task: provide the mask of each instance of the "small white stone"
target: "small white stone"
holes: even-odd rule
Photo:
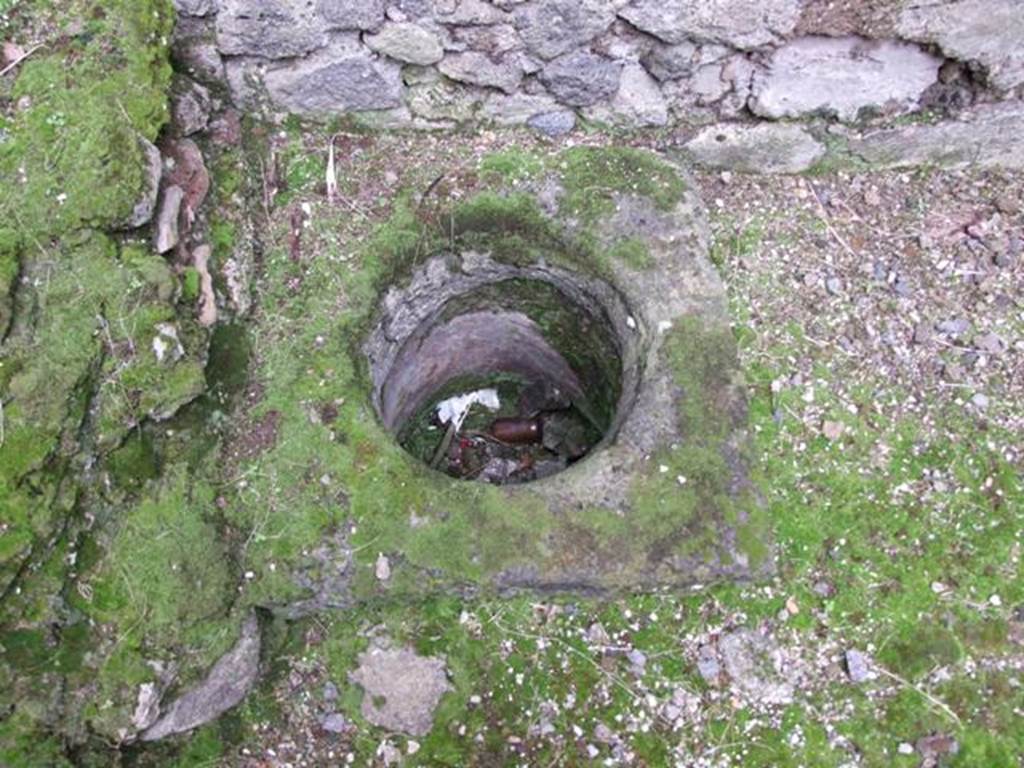
[[[686,477],[683,475],[677,475],[676,479],[679,485],[681,486],[685,485],[688,481]]]
[[[931,590],[936,594],[941,594],[947,591],[948,587],[942,582],[935,581],[931,585]]]
[[[900,754],[907,755],[913,754],[914,749],[912,745],[908,743],[904,742],[899,744],[898,751]]]
[[[1002,600],[998,594],[994,594],[990,596],[988,603],[994,607],[1002,607]]]
[[[375,574],[378,580],[382,581],[386,581],[390,578],[391,572],[390,564],[388,558],[383,553],[379,553],[378,557],[375,564]]]
[[[632,330],[636,330],[637,326],[636,320],[632,316],[628,316],[626,320],[626,326]]]
[[[663,465],[659,465],[659,472],[663,474],[667,473],[669,471],[669,467],[666,465],[661,464]]]
[[[407,754],[412,755],[416,754],[420,749],[420,743],[414,740],[409,740],[407,747]]]

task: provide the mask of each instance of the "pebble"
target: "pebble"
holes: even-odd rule
[[[971,323],[967,320],[963,318],[954,318],[939,322],[935,328],[941,333],[956,337],[961,335],[970,329]]]
[[[386,581],[390,578],[391,572],[390,564],[388,558],[383,554],[379,554],[375,564],[375,574],[377,579],[381,581]]]
[[[343,733],[347,726],[347,721],[343,715],[335,712],[325,716],[321,724],[323,729],[328,732],[338,734]]]
[[[710,685],[715,685],[719,682],[721,671],[714,648],[710,645],[704,645],[699,648],[697,663],[698,670],[703,680]]]
[[[829,294],[834,295],[841,295],[843,288],[843,284],[840,278],[836,277],[830,277],[825,282],[825,287]]]
[[[990,403],[989,399],[984,393],[977,393],[971,397],[971,403],[977,408],[982,410],[987,409]]]
[[[847,673],[850,680],[854,683],[861,683],[868,679],[870,675],[869,668],[869,661],[867,656],[861,652],[854,649],[848,649],[845,653],[845,661]]]
[[[326,702],[335,702],[339,697],[339,691],[336,685],[333,682],[329,681],[324,685],[323,692],[323,697]]]
[[[914,750],[913,746],[909,743],[903,742],[898,745],[898,753],[905,755],[909,755],[913,754]]]
[[[974,341],[974,346],[981,351],[991,354],[998,354],[1003,351],[1005,344],[999,336],[993,333],[987,333],[977,337]]]

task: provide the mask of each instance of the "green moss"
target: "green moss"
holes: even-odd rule
[[[560,211],[565,215],[577,217],[586,222],[594,223],[602,216],[614,211],[614,194],[633,194],[650,198],[660,210],[671,210],[681,199],[686,186],[679,171],[650,152],[626,147],[577,147],[564,152],[553,161],[553,167],[561,173],[566,194],[560,203]]]
[[[165,92],[171,76],[166,51],[173,16],[169,1],[143,6],[126,0],[116,0],[106,5],[99,19],[85,12],[85,2],[75,2],[65,12],[70,16],[82,13],[95,20],[86,29],[24,62],[11,98],[28,97],[32,106],[19,112],[8,127],[9,139],[0,144],[0,176],[17,181],[0,189],[0,219],[15,223],[25,239],[39,239],[81,226],[112,227],[127,219],[143,188],[144,162],[138,136],[153,140],[166,118]]]
[[[642,270],[652,268],[654,262],[647,244],[639,238],[626,238],[612,245],[607,252],[607,257],[614,261],[619,261],[636,270]]]
[[[482,159],[479,167],[481,174],[495,176],[501,181],[514,181],[536,177],[544,170],[544,161],[534,153],[513,149],[489,154]]]
[[[200,276],[198,271],[193,267],[187,267],[182,276],[182,290],[183,298],[188,302],[194,302],[199,298],[200,280]]]

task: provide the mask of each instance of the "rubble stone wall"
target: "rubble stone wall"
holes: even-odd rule
[[[727,122],[762,124],[782,121],[870,128],[996,112],[1005,117],[1005,102],[1018,102],[1024,90],[1024,4],[1019,0],[852,0],[843,4],[816,0],[648,0],[175,0],[179,15],[175,47],[179,67],[206,85],[221,84],[239,108],[320,118],[348,115],[377,128],[447,129],[469,124],[526,125],[553,136],[570,131],[580,120],[626,128],[702,126]]]

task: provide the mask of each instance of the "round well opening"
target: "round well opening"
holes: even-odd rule
[[[611,440],[618,429],[636,386],[635,355],[632,340],[636,326],[618,292],[602,281],[549,267],[520,268],[491,262],[467,263],[443,259],[424,268],[405,289],[393,289],[385,299],[381,320],[365,345],[374,385],[373,400],[379,417],[406,451],[432,468],[456,478],[500,484],[524,483],[558,474]]]

